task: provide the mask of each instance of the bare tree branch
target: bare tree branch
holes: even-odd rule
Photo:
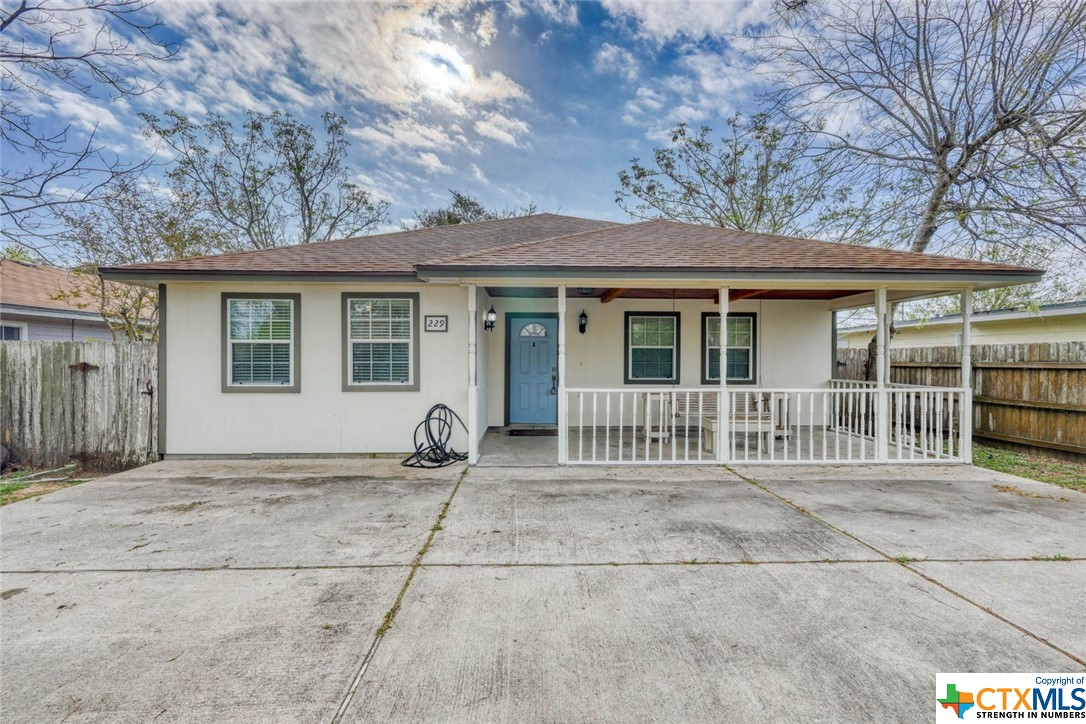
[[[156,63],[172,58],[178,48],[155,37],[160,24],[150,11],[151,0],[23,0],[9,11],[0,10],[0,140],[5,158],[0,178],[0,216],[5,240],[37,249],[56,229],[56,212],[98,199],[105,188],[118,177],[142,173],[148,162],[124,163],[98,140],[97,126],[89,134],[79,134],[70,126],[57,129],[49,125],[42,109],[57,102],[62,91],[87,98],[102,97],[112,99],[145,94],[158,87],[153,81]]]

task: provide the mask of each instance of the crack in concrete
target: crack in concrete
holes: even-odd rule
[[[468,467],[464,467],[449,496],[442,505],[426,540],[412,562],[407,576],[392,606],[387,613],[370,646],[363,658],[356,673],[335,714],[331,720],[331,724],[339,724],[348,710],[356,692],[364,677],[381,641],[390,629],[416,573],[422,566],[422,561],[431,546],[438,531],[442,530],[442,524],[459,489],[468,472]]]
[[[936,562],[931,559],[903,561],[892,556],[857,536],[831,523],[774,491],[752,478],[743,474],[728,466],[723,466],[730,472],[749,484],[779,500],[804,515],[832,530],[856,542],[928,582],[936,586],[1023,634],[1052,649],[1082,666],[1086,666],[1086,660],[1081,658],[983,605],[911,565],[915,563]],[[1036,563],[1045,562],[1032,558],[1017,560],[1029,560]]]
[[[570,568],[613,567],[664,567],[798,565],[862,564],[902,565],[901,561],[881,555],[877,558],[825,559],[716,560],[613,561],[549,562],[491,562],[418,564],[423,568]],[[408,563],[370,564],[324,564],[281,566],[220,566],[198,567],[122,568],[49,569],[0,569],[0,575],[78,574],[172,573],[177,572],[242,572],[289,571],[412,569],[416,566],[414,560]],[[1056,560],[1033,557],[1003,557],[999,558],[925,558],[909,559],[908,564],[943,563],[1005,563],[1009,562],[1056,563],[1084,562],[1086,557],[1072,557]]]

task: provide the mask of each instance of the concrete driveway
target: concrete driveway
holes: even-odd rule
[[[407,471],[388,461],[164,462],[0,509],[1,717],[6,721],[583,721],[738,720],[909,721],[930,719],[936,671],[1082,671],[1086,657],[1086,495],[965,467],[593,469],[487,468]]]

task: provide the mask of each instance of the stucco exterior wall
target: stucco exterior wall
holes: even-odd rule
[[[328,454],[410,452],[414,429],[432,404],[446,403],[467,420],[467,289],[458,286],[400,285],[171,283],[167,286],[166,343],[166,455],[243,454]],[[341,293],[343,292],[419,292],[421,318],[429,313],[449,316],[448,333],[420,333],[419,391],[342,391]],[[222,392],[221,294],[225,292],[269,292],[301,295],[301,329],[300,392]],[[567,387],[623,387],[624,319],[625,311],[677,311],[681,314],[680,387],[701,387],[701,313],[716,311],[716,306],[704,301],[617,300],[607,304],[589,298],[568,300]],[[802,301],[733,302],[731,311],[757,313],[757,382],[764,387],[822,387],[830,376],[831,316],[825,303]],[[479,432],[505,423],[505,312],[557,311],[556,299],[490,298],[481,288],[478,292]],[[493,304],[500,315],[492,333],[482,329],[486,311]],[[583,308],[589,316],[587,335],[578,334],[576,318]],[[467,450],[466,437],[458,431],[453,441],[458,450]]]
[[[167,285],[166,346],[166,455],[407,452],[413,449],[412,433],[432,404],[445,403],[467,420],[467,289],[453,286],[397,285],[172,283]],[[342,292],[420,292],[420,318],[429,313],[449,316],[449,332],[420,332],[419,391],[343,391],[341,296]],[[221,392],[222,357],[221,300],[222,292],[262,292],[301,294],[301,388],[299,393]],[[466,436],[459,430],[453,440],[457,450],[467,450]]]
[[[1058,343],[1086,340],[1086,314],[1043,318],[1039,317],[1000,321],[990,321],[974,320],[972,327],[972,344]],[[926,326],[900,328],[891,340],[891,347],[918,347],[959,345],[960,324],[931,324]],[[848,348],[866,348],[873,332],[851,334],[847,336]]]
[[[717,312],[717,307],[710,300],[691,300],[683,301],[618,299],[604,305],[598,298],[569,298],[567,306],[567,388],[583,387],[640,389],[645,385],[624,385],[624,326],[626,311],[680,312],[680,387],[712,389],[717,385],[701,385],[701,321],[703,312]],[[728,311],[756,313],[757,381],[760,386],[782,388],[823,387],[831,376],[831,314],[826,303],[819,301],[743,301],[731,303]],[[492,300],[499,315],[497,327],[487,335],[489,344],[489,418],[491,426],[499,426],[505,423],[505,314],[509,312],[557,312],[557,300],[500,297]],[[583,308],[589,319],[586,335],[578,334],[577,319]]]

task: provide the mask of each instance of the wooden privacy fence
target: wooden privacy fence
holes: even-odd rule
[[[5,445],[12,451],[15,462],[30,466],[55,466],[77,459],[90,468],[112,470],[136,466],[157,458],[157,350],[154,343],[128,342],[21,342],[0,342],[0,427]]]
[[[972,346],[974,421],[974,437],[1044,449],[1066,454],[1086,455],[1086,342],[991,345]],[[956,346],[891,348],[891,383],[955,387],[960,383],[960,351]],[[844,379],[864,380],[867,349],[838,349],[837,376]]]

